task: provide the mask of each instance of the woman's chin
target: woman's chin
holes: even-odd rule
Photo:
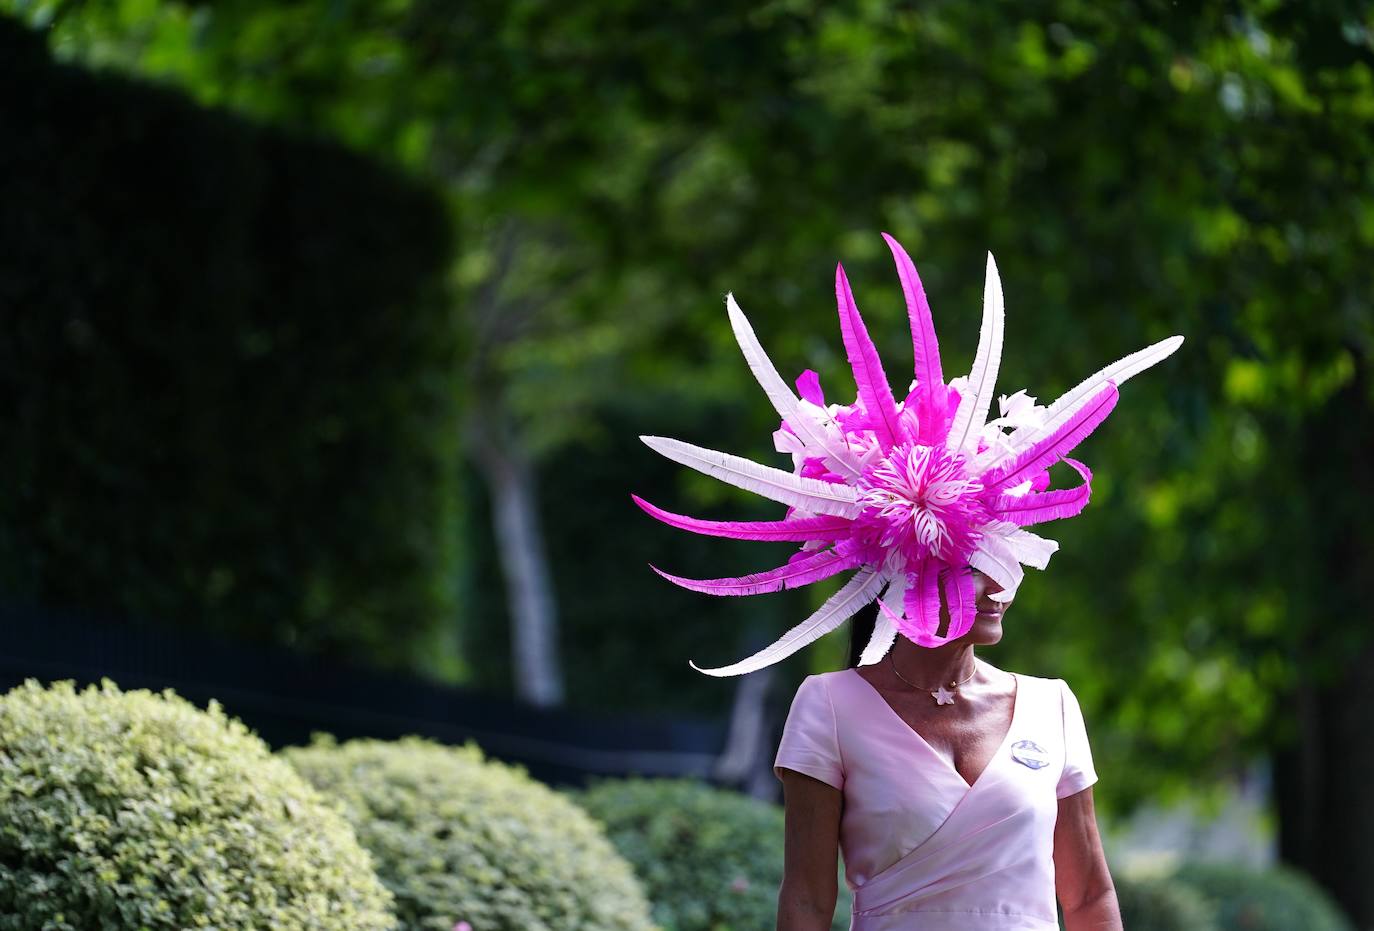
[[[979,613],[975,618],[974,623],[970,629],[969,637],[974,643],[982,645],[989,645],[997,643],[1002,639],[1003,633],[1002,617],[999,613],[995,615]]]

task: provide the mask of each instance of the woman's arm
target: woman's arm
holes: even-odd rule
[[[828,931],[831,925],[838,892],[837,872],[839,831],[842,802],[842,792],[818,780],[784,767],[779,769],[784,788],[785,820],[784,876],[779,895],[777,931]]]
[[[1059,800],[1057,821],[1055,826],[1053,855],[1056,878],[1056,891],[1063,911],[1065,931],[1121,931],[1122,923],[1113,882],[1106,863],[1097,827],[1091,786],[1077,793]]]

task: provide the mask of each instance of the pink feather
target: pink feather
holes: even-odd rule
[[[796,380],[796,385],[800,397],[819,407],[825,407],[823,392],[820,386],[818,374],[814,370],[806,369]]]
[[[938,636],[940,621],[939,561],[928,559],[915,564],[915,568],[909,571],[907,589],[905,594],[904,615],[899,624],[901,633],[920,646],[933,647],[946,641]]]
[[[976,612],[976,592],[973,584],[971,568],[964,566],[957,569],[946,570],[944,574],[944,593],[950,616],[950,627],[946,640],[953,640],[964,635],[973,625]]]
[[[1098,426],[1112,411],[1119,396],[1115,384],[1109,382],[1055,432],[983,477],[985,491],[993,492],[1017,485],[1056,462],[1070,452]]]
[[[843,341],[858,389],[858,396],[867,413],[870,424],[884,452],[903,439],[896,403],[876,349],[857,310],[850,287],[842,266],[836,265],[836,293]]]
[[[894,257],[907,306],[912,334],[917,389],[932,411],[937,408],[937,401],[943,393],[944,383],[937,337],[929,304],[915,266],[904,248],[889,233],[882,234]]]
[[[771,541],[839,540],[848,536],[852,521],[846,518],[827,515],[779,521],[716,521],[700,519],[673,513],[657,507],[636,495],[631,494],[633,501],[649,515],[673,527],[704,535],[737,539]]]
[[[653,571],[673,583],[690,590],[718,596],[743,596],[775,592],[800,586],[824,579],[859,565],[861,558],[848,552],[842,553],[829,548],[807,558],[770,570],[741,577],[703,580],[691,579],[671,575],[651,565]]]
[[[997,518],[1023,527],[1053,520],[1077,516],[1086,506],[1090,500],[1092,473],[1082,462],[1066,457],[1063,461],[1075,469],[1083,480],[1082,484],[1073,488],[1047,492],[1031,493],[1021,496],[999,495],[989,503],[989,508]]]

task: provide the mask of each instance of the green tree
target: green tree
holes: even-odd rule
[[[1005,648],[1014,664],[1071,678],[1092,724],[1108,802],[1205,782],[1259,751],[1277,759],[1282,854],[1327,884],[1360,924],[1374,921],[1374,806],[1366,805],[1374,642],[1351,603],[1374,558],[1369,531],[1371,243],[1374,239],[1374,55],[1369,4],[1084,2],[829,6],[792,0],[763,4],[468,4],[152,5],[130,2],[63,8],[55,43],[88,60],[120,61],[191,87],[203,97],[317,128],[446,180],[466,230],[456,268],[474,328],[471,443],[488,442],[555,477],[602,423],[652,433],[682,422],[684,438],[762,455],[771,418],[730,345],[715,297],[734,288],[779,363],[817,368],[828,385],[845,386],[825,305],[830,262],[843,258],[881,346],[903,346],[900,303],[875,230],[889,228],[918,259],[953,372],[972,349],[983,250],[997,254],[1009,302],[1005,385],[1050,398],[1080,375],[1154,338],[1182,331],[1190,343],[1166,368],[1127,386],[1117,417],[1083,451],[1099,474],[1096,507],[1061,529],[1053,574],[1025,585]],[[590,653],[603,694],[638,664],[679,664],[682,640],[644,637],[640,617],[603,616],[605,639],[634,642],[621,667]],[[588,604],[623,596],[633,583],[592,584],[605,569],[559,554]],[[695,598],[646,587],[660,615],[686,617]],[[685,477],[676,488],[709,506],[732,501]],[[553,522],[574,506],[553,496],[540,513]],[[663,692],[687,695],[708,687],[673,678]]]

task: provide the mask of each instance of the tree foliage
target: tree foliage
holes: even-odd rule
[[[1117,414],[1083,452],[1100,476],[1093,508],[1055,533],[1064,547],[1048,574],[1031,579],[1009,621],[1003,663],[1070,678],[1085,705],[1109,796],[1124,798],[1187,784],[1286,738],[1285,695],[1336,677],[1367,638],[1365,626],[1340,609],[1342,569],[1369,559],[1329,541],[1367,538],[1369,504],[1356,490],[1369,426],[1371,244],[1374,240],[1374,57],[1367,4],[1041,2],[826,5],[790,0],[764,4],[610,3],[569,7],[540,1],[451,5],[425,2],[190,5],[126,0],[62,7],[52,41],[75,58],[125,64],[189,88],[203,99],[322,130],[445,182],[465,229],[456,268],[475,341],[472,395],[514,425],[543,462],[543,500],[554,537],[575,526],[609,541],[639,517],[616,500],[596,501],[597,524],[565,493],[602,469],[644,470],[643,491],[667,506],[742,513],[754,506],[679,472],[657,472],[629,437],[674,428],[683,438],[762,457],[774,419],[731,345],[718,297],[731,288],[784,368],[818,368],[827,384],[846,385],[827,294],[833,261],[844,260],[891,372],[907,364],[900,299],[876,231],[890,229],[918,260],[954,372],[972,356],[984,250],[997,254],[1009,304],[1003,386],[1049,398],[1098,365],[1173,331],[1190,337],[1181,355],[1127,387]],[[744,652],[753,620],[773,634],[804,607],[780,598],[758,610],[709,607],[638,570],[639,554],[560,545],[557,556],[561,599],[579,605],[566,642],[569,668],[598,670],[573,686],[580,701],[614,704],[628,676],[643,676],[662,705],[710,701],[720,686],[693,679],[682,660],[720,661]],[[686,575],[753,569],[729,547],[677,548],[667,531],[636,537]],[[58,7],[24,3],[31,19]]]

